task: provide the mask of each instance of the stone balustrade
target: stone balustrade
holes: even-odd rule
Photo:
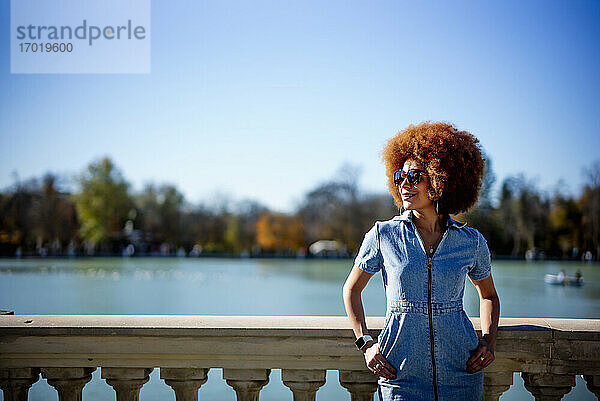
[[[115,391],[117,401],[138,401],[140,391],[154,368],[160,368],[160,376],[173,390],[178,401],[198,400],[198,391],[206,381],[209,368],[223,368],[223,380],[236,391],[238,401],[257,401],[262,388],[268,383],[271,369],[281,369],[283,384],[291,390],[295,401],[315,400],[316,391],[325,383],[325,370],[339,370],[340,385],[347,389],[353,401],[373,400],[378,378],[366,369],[363,356],[353,346],[354,337],[346,317],[241,316],[112,315],[0,315],[0,384],[6,401],[27,400],[29,387],[42,377],[58,391],[60,401],[82,400],[82,388],[89,382],[95,369],[101,368],[101,376]],[[503,318],[500,322],[495,362],[485,369],[484,382],[487,401],[496,399],[513,384],[513,372],[521,372],[526,389],[538,400],[560,400],[575,384],[575,375],[583,375],[589,390],[600,397],[600,319],[527,319]],[[384,322],[384,317],[371,317],[366,320],[372,336],[376,337]],[[479,332],[479,318],[472,318],[473,325]]]

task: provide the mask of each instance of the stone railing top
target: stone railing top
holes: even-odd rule
[[[110,335],[185,336],[208,335],[243,335],[262,336],[287,335],[349,337],[353,335],[348,319],[344,316],[222,316],[200,315],[1,315],[0,320],[0,335]],[[528,337],[537,336],[532,331],[544,336],[557,336],[569,338],[583,338],[596,341],[600,339],[600,319],[519,318],[500,318],[498,338],[518,337],[522,332],[527,332]],[[367,325],[370,330],[379,331],[384,323],[384,317],[367,317]],[[470,318],[476,330],[480,331],[480,318]]]
[[[0,367],[102,367],[225,368],[268,369],[319,369],[366,370],[363,355],[353,346],[354,335],[346,316],[226,316],[182,315],[0,315]],[[496,361],[488,370],[502,372],[522,371],[539,373],[600,374],[600,319],[501,318],[499,327]],[[384,317],[369,317],[366,322],[372,336],[378,335],[384,323]],[[470,318],[476,330],[480,331],[480,318]]]

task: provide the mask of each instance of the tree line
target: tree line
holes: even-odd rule
[[[343,165],[334,178],[320,183],[305,194],[293,213],[277,212],[254,200],[233,201],[226,199],[215,205],[189,204],[174,185],[149,183],[139,192],[133,192],[130,185],[109,157],[93,162],[75,180],[78,189],[71,192],[59,189],[58,176],[49,173],[41,178],[17,183],[0,193],[0,254],[4,256],[25,255],[120,255],[125,253],[139,255],[208,255],[287,256],[308,255],[309,245],[321,239],[334,240],[343,245],[341,254],[353,255],[359,248],[365,233],[376,220],[386,220],[399,213],[388,193],[368,193],[361,191],[358,184],[359,168],[351,165]],[[492,191],[495,181],[490,158],[486,156],[486,175],[477,206],[468,212],[454,217],[481,231],[494,255],[504,255],[521,258],[528,252],[550,258],[577,259],[586,253],[596,259],[600,253],[600,160],[584,170],[585,184],[579,196],[573,198],[563,190],[564,183],[559,182],[553,192],[539,190],[534,182],[521,174],[508,177],[500,184],[499,195],[493,200]]]

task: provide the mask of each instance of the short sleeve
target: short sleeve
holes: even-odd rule
[[[487,241],[480,232],[476,232],[478,233],[478,240],[476,249],[475,254],[474,262],[469,271],[469,276],[473,281],[482,280],[488,277],[491,273],[491,258],[489,249],[487,243]]]
[[[366,233],[358,253],[354,261],[354,266],[358,266],[360,269],[370,273],[375,273],[381,269],[382,265],[382,258],[381,256],[379,236],[378,223],[376,222],[372,228]]]

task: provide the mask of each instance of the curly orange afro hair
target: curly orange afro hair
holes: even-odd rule
[[[477,202],[479,191],[482,185],[485,169],[485,162],[478,144],[479,140],[467,131],[460,131],[452,124],[437,122],[424,122],[417,125],[411,125],[389,140],[382,152],[382,159],[385,164],[389,190],[393,197],[396,205],[400,209],[403,203],[398,189],[393,180],[393,175],[396,170],[402,169],[406,160],[412,158],[423,165],[430,179],[430,186],[427,197],[433,201],[438,201],[439,214],[456,214],[468,211]]]

